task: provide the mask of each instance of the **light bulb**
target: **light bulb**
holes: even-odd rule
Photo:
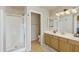
[[[77,10],[76,9],[72,9],[72,13],[77,13]]]
[[[67,14],[70,14],[70,10],[68,10],[64,12]]]
[[[64,12],[60,12],[61,15],[64,15]]]
[[[58,13],[56,13],[56,16],[60,16],[60,14]]]

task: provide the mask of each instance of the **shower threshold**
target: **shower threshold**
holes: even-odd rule
[[[17,48],[19,49],[15,49],[7,51],[8,52],[25,52],[25,48]]]

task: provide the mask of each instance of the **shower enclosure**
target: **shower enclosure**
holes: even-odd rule
[[[5,28],[5,42],[6,40],[5,44],[6,46],[5,47],[6,51],[11,51],[17,49],[23,48],[25,46],[24,43],[25,45],[24,36],[24,31],[23,33],[24,29],[23,24],[24,23],[23,20],[23,16],[14,16],[8,15],[10,16],[6,15],[5,25],[6,23]]]
[[[3,24],[3,44],[2,42],[3,46],[3,51],[10,52],[17,51],[15,52],[20,51],[25,51],[25,28],[24,24],[25,26],[24,17],[24,13],[23,15],[24,9],[23,11],[22,7],[8,7],[4,9],[6,10],[2,12],[4,12],[3,15],[4,13],[3,18],[4,18],[3,21],[4,19]],[[20,9],[21,9],[21,10],[20,11]]]

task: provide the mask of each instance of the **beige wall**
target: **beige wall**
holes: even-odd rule
[[[24,15],[24,11],[25,7],[17,6],[14,7],[14,6],[10,7],[6,7],[6,14],[9,15]]]

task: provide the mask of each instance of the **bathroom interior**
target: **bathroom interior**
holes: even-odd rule
[[[0,6],[0,52],[79,52],[79,7],[77,6],[4,6]]]

